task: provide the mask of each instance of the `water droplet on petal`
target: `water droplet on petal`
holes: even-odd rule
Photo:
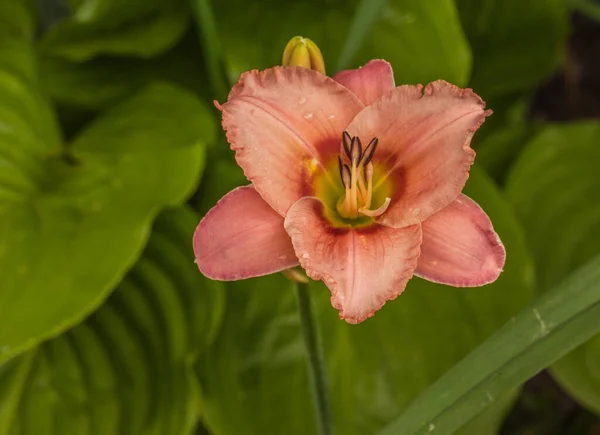
[[[298,102],[298,104],[302,105],[306,103],[307,99],[306,97],[301,97]]]
[[[306,113],[304,116],[305,119],[309,120],[313,118],[313,112],[308,112],[310,113]]]
[[[280,255],[277,257],[281,260],[286,260],[287,258],[287,256],[285,255]]]
[[[303,259],[307,259],[309,258],[309,254],[307,253],[303,253],[302,256]]]
[[[327,119],[333,119],[336,117],[334,116],[336,115],[332,114],[328,116]]]

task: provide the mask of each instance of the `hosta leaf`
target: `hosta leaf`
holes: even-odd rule
[[[32,36],[34,29],[34,20],[32,15],[30,2],[25,0],[3,0],[0,4],[0,37],[29,38]]]
[[[522,1],[518,0],[488,0],[484,1],[456,0],[462,23],[473,51],[473,73],[470,85],[486,99],[499,95],[517,92],[528,91],[550,75],[561,59],[567,32],[568,17],[565,0]]]
[[[482,140],[478,141],[476,149],[478,162],[494,180],[499,183],[503,183],[506,176],[509,171],[511,166],[522,151],[527,141],[532,137],[535,132],[535,128],[524,123],[517,123],[494,130]]]
[[[232,78],[236,79],[241,72],[254,68],[267,68],[281,63],[281,55],[288,40],[295,35],[308,36],[319,45],[324,55],[329,75],[334,75],[337,60],[341,54],[352,22],[356,2],[337,0],[326,2],[303,1],[277,2],[263,0],[250,3],[238,0],[225,3],[215,2],[215,13],[219,27],[226,62]],[[390,0],[373,25],[370,33],[365,37],[361,48],[356,50],[349,63],[342,67],[356,67],[374,58],[384,58],[392,63],[398,83],[426,82],[441,78],[463,86],[469,77],[471,60],[469,47],[461,29],[458,15],[452,0],[430,0],[425,3],[419,0]],[[231,14],[232,9],[244,10],[244,14]],[[259,21],[262,25],[256,26]]]
[[[63,144],[50,110],[37,88],[30,51],[26,45],[16,40],[0,40],[0,74],[0,275],[2,279],[0,302],[4,314],[0,317],[0,362],[79,321],[100,304],[138,256],[146,240],[152,219],[163,206],[181,203],[195,186],[203,164],[204,144],[213,140],[214,126],[210,112],[190,94],[171,85],[157,84],[102,115],[70,144]]]
[[[321,283],[312,283],[311,289],[316,306],[327,362],[336,432],[351,435],[373,433],[400,414],[413,398],[488,336],[530,300],[532,289],[531,269],[520,229],[507,203],[482,172],[474,170],[466,192],[480,202],[492,219],[507,248],[508,254],[505,271],[497,282],[484,288],[457,289],[413,279],[406,290],[397,300],[390,302],[372,318],[359,325],[349,325],[340,320],[329,302],[329,293]],[[199,366],[200,379],[205,393],[206,421],[215,435],[276,433],[295,434],[315,433],[315,429],[297,310],[291,284],[278,275],[264,278],[229,284],[228,303],[222,330],[210,352],[206,353]],[[495,433],[510,397],[506,397],[486,414],[474,421],[471,432],[480,435]]]
[[[178,435],[191,434],[201,408],[199,391],[193,368],[196,358],[212,340],[218,328],[223,310],[224,296],[220,283],[212,282],[197,274],[189,241],[198,219],[193,213],[183,208],[164,212],[157,220],[147,247],[142,257],[108,301],[81,325],[0,366],[0,435],[52,434],[61,435],[77,434]]]
[[[102,53],[107,54],[132,55],[147,57],[160,53],[171,47],[185,32],[189,19],[189,8],[186,1],[136,0],[123,1],[117,0],[90,0],[74,6],[68,17],[54,24],[43,37],[42,48],[45,52],[78,61],[85,60]]]
[[[600,150],[597,145],[600,137],[600,124],[594,121],[546,127],[529,144],[509,175],[507,186],[507,192],[523,223],[534,258],[539,279],[539,291],[548,290],[561,281],[572,271],[600,252],[600,181],[597,164],[600,159]],[[553,374],[567,390],[591,409],[600,414],[600,337],[596,336],[553,366]]]
[[[104,109],[127,97],[129,97],[155,81],[169,81],[183,86],[202,96],[209,96],[200,56],[190,56],[189,53],[199,49],[193,38],[187,38],[174,49],[150,59],[110,56],[102,56],[83,62],[75,62],[52,56],[44,56],[40,58],[40,78],[45,91],[52,99],[62,107],[81,107],[92,110]]]
[[[466,85],[470,75],[472,60],[471,51],[461,26],[457,10],[452,0],[436,0],[424,2],[420,0],[390,0],[383,10],[380,20],[374,26],[370,38],[366,39],[363,49],[359,52],[353,66],[359,66],[371,59],[384,58],[393,64],[397,84],[416,83],[425,83],[443,78],[460,87]]]

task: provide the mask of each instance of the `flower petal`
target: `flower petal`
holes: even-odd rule
[[[331,303],[340,313],[340,317],[350,323],[358,323],[370,317],[388,301],[395,298],[403,291],[417,264],[422,234],[420,224],[400,229],[395,229],[377,225],[361,229],[343,228],[332,228],[323,217],[323,204],[315,197],[305,197],[294,204],[290,209],[285,219],[285,228],[291,237],[296,254],[309,277],[316,280],[323,280],[332,292]]]
[[[206,215],[199,224],[194,234],[193,241],[194,251],[198,267],[203,274],[211,279],[224,280],[236,280],[265,275],[283,270],[298,265],[291,241],[283,226],[283,218],[272,209],[261,197],[251,185],[234,189],[223,197]]]
[[[364,141],[369,142],[374,136],[380,139],[373,163],[382,162],[387,168],[395,186],[389,210],[376,220],[383,225],[397,228],[419,223],[451,203],[462,190],[468,177],[468,172],[476,154],[469,146],[473,135],[491,111],[484,111],[485,103],[470,89],[461,89],[444,81],[435,81],[426,86],[423,92],[421,86],[400,86],[360,112],[347,129],[351,135],[357,135]]]
[[[370,105],[387,93],[394,89],[395,83],[391,65],[387,61],[381,60],[372,60],[362,67],[357,69],[341,71],[334,76],[334,79],[352,91],[366,106]]]
[[[421,277],[431,281],[459,287],[469,287],[480,286],[495,281],[501,272],[505,262],[506,255],[505,250],[488,217],[475,201],[462,194],[447,207],[422,222],[423,238],[416,274]]]
[[[309,186],[312,175],[319,165],[338,154],[342,132],[363,106],[354,94],[332,79],[314,71],[299,67],[276,67],[260,72],[255,70],[244,73],[231,91],[227,102],[219,107],[222,111],[222,124],[232,149],[236,152],[236,160],[261,196],[280,214],[284,215],[293,203],[310,192]]]

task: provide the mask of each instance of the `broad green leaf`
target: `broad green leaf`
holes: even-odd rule
[[[201,408],[201,399],[193,367],[198,355],[205,350],[217,332],[224,307],[224,292],[220,283],[210,281],[201,276],[193,262],[190,241],[198,218],[186,208],[166,211],[158,217],[143,255],[108,301],[82,324],[0,366],[0,435],[72,434],[183,435],[191,434]]]
[[[60,56],[75,61],[82,61],[101,54],[133,55],[143,57],[148,57],[162,52],[174,45],[187,29],[189,18],[189,8],[186,1],[138,0],[90,0],[74,5],[70,16],[54,25],[44,36],[41,45],[44,52]]]
[[[79,321],[99,305],[139,255],[147,237],[152,219],[162,207],[181,203],[193,190],[203,165],[204,144],[213,140],[214,122],[207,108],[189,94],[173,86],[157,84],[102,115],[69,145],[62,144],[50,111],[30,77],[32,63],[25,45],[0,39],[0,58],[13,60],[9,69],[0,63],[0,215],[0,307],[4,308],[0,321],[0,361],[37,344],[41,340],[57,334]]]
[[[413,279],[404,293],[386,306],[372,318],[359,325],[349,325],[339,319],[329,300],[329,291],[320,283],[312,283],[311,287],[324,344],[336,432],[347,435],[372,434],[396,417],[417,395],[480,343],[529,301],[532,293],[531,268],[520,230],[506,202],[482,172],[475,170],[470,179],[467,193],[480,202],[491,217],[507,248],[508,258],[505,271],[497,282],[484,288],[457,289]],[[200,379],[205,395],[206,422],[215,435],[277,433],[293,435],[315,433],[304,352],[294,294],[290,283],[279,275],[229,284],[228,303],[221,332],[210,352],[206,353],[199,366]],[[511,396],[507,395],[487,414],[474,421],[473,432],[482,435],[495,433]]]
[[[0,37],[31,38],[34,30],[34,22],[29,3],[28,1],[20,0],[3,0],[0,3]]]
[[[283,50],[289,39],[296,35],[308,36],[319,45],[324,55],[329,75],[334,75],[333,69],[347,39],[355,9],[356,1],[333,0],[328,2],[301,1],[277,2],[262,0],[249,3],[241,0],[233,0],[226,3],[214,2],[215,13],[230,76],[235,81],[241,72],[254,68],[267,68],[280,64]],[[383,58],[391,62],[395,69],[395,76],[398,83],[426,82],[441,78],[448,80],[458,85],[464,85],[469,77],[471,61],[470,51],[460,25],[458,14],[451,0],[390,0],[372,27],[372,32],[364,39],[362,48],[350,60],[350,67],[356,67],[374,58]],[[238,9],[245,12],[233,15],[230,11]]]
[[[375,25],[370,38],[366,39],[364,49],[359,53],[355,67],[365,63],[371,59],[384,58],[392,64],[397,84],[427,83],[439,79],[444,79],[458,86],[466,86],[471,72],[472,58],[469,44],[463,32],[457,10],[452,0],[389,0],[388,5],[383,10],[381,18]]]
[[[527,142],[535,132],[535,129],[530,125],[523,123],[505,125],[504,128],[494,130],[482,140],[478,141],[476,147],[477,157],[477,161],[497,183],[503,183],[506,176],[509,171],[511,166],[518,157]]]
[[[148,59],[100,56],[85,62],[73,62],[54,56],[44,56],[40,58],[40,76],[45,92],[56,102],[63,106],[95,110],[109,107],[119,101],[134,94],[153,81],[168,81],[184,86],[198,94],[206,97],[210,95],[206,82],[200,56],[190,56],[190,52],[198,51],[199,47],[193,38],[186,38],[176,48],[158,56]]]
[[[527,238],[533,254],[539,279],[539,291],[548,290],[564,279],[573,270],[600,252],[600,178],[598,174],[600,123],[592,122],[547,127],[530,142],[510,174],[507,185],[507,193],[515,206],[526,230]],[[568,391],[595,412],[600,413],[600,336],[596,336],[553,366],[553,374]]]
[[[409,406],[401,417],[381,431],[377,435],[423,435],[433,433],[444,435],[453,434],[474,416],[486,409],[498,398],[537,373],[600,330],[600,257],[598,257],[567,280],[534,302],[509,321],[506,325],[451,370]]]
[[[462,23],[473,51],[473,73],[470,84],[485,100],[493,96],[530,90],[551,74],[560,61],[566,38],[568,17],[565,0],[546,0],[532,1],[510,0],[488,0],[484,1],[464,0],[456,0]]]

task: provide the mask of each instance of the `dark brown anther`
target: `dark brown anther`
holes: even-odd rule
[[[360,160],[362,155],[362,144],[359,138],[355,136],[352,140],[351,144],[350,155],[349,157],[352,163],[356,162],[357,165]]]
[[[346,188],[350,186],[351,180],[351,173],[350,169],[347,165],[343,164],[341,158],[338,158],[339,165],[340,171],[340,177],[342,181],[344,188]]]
[[[343,133],[342,140],[342,144],[345,152],[349,160],[350,158],[351,160],[351,147],[352,139],[350,135],[345,131]]]
[[[363,157],[363,163],[362,161],[363,166],[365,166],[369,164],[372,159],[377,147],[378,143],[378,138],[373,138],[370,142],[366,148],[362,157]]]

